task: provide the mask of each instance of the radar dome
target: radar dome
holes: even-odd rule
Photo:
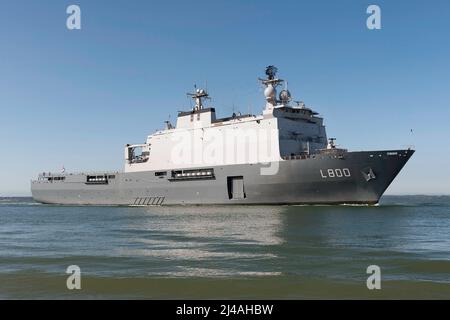
[[[266,98],[266,100],[274,100],[276,95],[276,91],[274,87],[270,85],[266,87],[264,91],[264,94]]]
[[[290,101],[291,97],[291,95],[289,91],[287,90],[282,90],[279,95],[279,100],[283,101],[281,102],[286,102]]]

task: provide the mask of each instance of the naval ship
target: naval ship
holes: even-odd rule
[[[127,144],[124,149],[124,170],[116,172],[41,173],[31,184],[32,197],[38,202],[49,204],[80,205],[115,205],[136,206],[169,205],[292,204],[377,204],[380,198],[414,152],[411,148],[405,149],[370,151],[349,151],[338,146],[334,138],[328,139],[322,117],[302,102],[293,100],[287,86],[287,82],[277,77],[277,68],[269,65],[265,71],[266,77],[260,80],[264,90],[265,107],[260,115],[233,113],[230,117],[218,118],[214,107],[204,105],[210,98],[207,91],[199,88],[188,94],[194,100],[190,111],[179,111],[175,127],[167,120],[164,128],[148,136],[143,144]]]

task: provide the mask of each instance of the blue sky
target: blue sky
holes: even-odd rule
[[[265,66],[272,64],[278,66],[280,77],[289,80],[289,88],[296,99],[303,101],[324,116],[328,135],[338,138],[338,143],[352,150],[391,149],[414,145],[416,153],[388,190],[392,194],[450,194],[450,152],[447,144],[450,139],[450,2],[445,0],[427,1],[162,1],[47,1],[1,0],[0,16],[0,196],[29,194],[29,181],[42,171],[59,171],[63,164],[68,171],[123,169],[123,146],[127,143],[142,143],[147,135],[162,127],[169,116],[174,121],[178,110],[188,109],[189,102],[184,93],[206,82],[219,116],[227,116],[232,110],[259,113],[263,108],[264,100],[256,79],[263,74]],[[82,14],[82,30],[69,31],[66,27],[66,7],[72,4],[80,5]],[[366,8],[371,4],[380,5],[382,15],[382,30],[366,29]]]

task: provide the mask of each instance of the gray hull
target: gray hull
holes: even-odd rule
[[[83,205],[141,205],[232,204],[376,204],[384,192],[414,152],[413,150],[391,150],[385,151],[349,152],[342,157],[319,155],[299,159],[280,161],[277,175],[261,175],[261,168],[269,166],[264,164],[219,166],[209,167],[213,172],[213,176],[208,178],[174,179],[169,169],[166,176],[156,176],[154,171],[131,173],[116,173],[104,183],[87,183],[87,174],[65,174],[62,181],[32,181],[31,188],[33,198],[38,202],[52,204]]]

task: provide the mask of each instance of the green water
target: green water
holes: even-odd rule
[[[14,299],[142,298],[262,298],[285,299],[316,298],[403,298],[450,299],[450,197],[407,196],[399,197],[383,197],[382,203],[379,207],[323,206],[151,207],[93,207],[51,206],[38,204],[27,198],[0,198],[0,299]],[[81,290],[67,290],[65,269],[70,265],[78,265],[81,269]],[[381,290],[368,290],[366,267],[377,264],[381,269]]]

